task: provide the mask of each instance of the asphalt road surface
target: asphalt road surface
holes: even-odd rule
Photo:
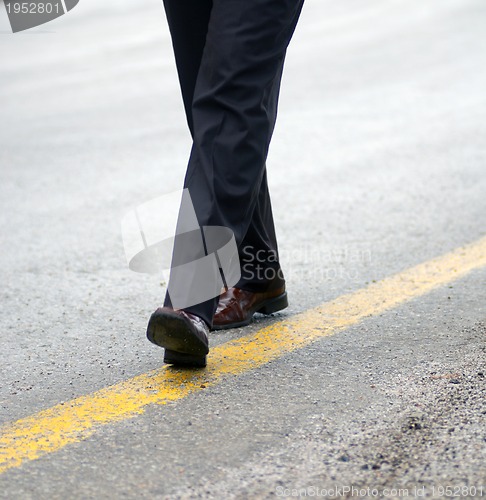
[[[82,2],[68,14],[39,28],[12,35],[2,6],[0,13],[0,106],[1,112],[0,155],[0,436],[0,466],[0,497],[10,499],[119,498],[262,498],[340,494],[356,496],[486,496],[486,410],[485,399],[486,267],[486,3],[481,0],[346,0],[308,0],[288,54],[278,122],[267,164],[283,265],[292,306],[271,318],[260,317],[248,328],[210,334],[213,353],[224,353],[242,337],[250,341],[231,371],[209,359],[209,375],[162,369],[162,351],[144,339],[148,316],[161,303],[165,285],[162,276],[137,274],[127,269],[119,223],[129,209],[181,187],[190,146],[163,9],[159,0]],[[452,263],[429,290],[408,296],[396,281],[385,290],[382,280],[453,251],[468,256],[469,243],[477,250],[467,262],[446,257]],[[142,387],[131,379],[148,372],[160,386],[140,395],[147,404],[130,413],[125,405],[103,406],[95,394],[121,395],[117,387]],[[342,310],[338,329],[327,330],[329,317],[298,314],[349,296],[359,320],[346,322],[348,308]],[[329,332],[297,347],[282,334],[288,326],[297,336],[321,329]],[[250,355],[253,335],[274,331],[279,343],[267,334],[266,356]],[[90,408],[77,421],[65,417],[80,408]],[[150,404],[149,394],[164,395],[163,404]],[[352,294],[371,286],[366,300]],[[384,310],[374,303],[393,303]]]

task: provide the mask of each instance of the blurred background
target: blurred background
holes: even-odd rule
[[[406,1],[402,0],[309,0],[305,6],[287,57],[278,121],[268,163],[269,174],[284,270],[295,295],[291,311],[301,310],[479,237],[485,230],[486,91],[486,4],[479,0]],[[1,332],[11,360],[22,356],[16,345],[18,327],[38,346],[47,336],[53,353],[68,339],[93,338],[92,349],[98,349],[105,330],[137,352],[149,312],[162,301],[164,283],[158,277],[138,275],[127,270],[120,232],[121,217],[136,205],[181,187],[190,145],[163,6],[159,0],[108,0],[101,2],[82,0],[73,11],[47,24],[16,34],[10,33],[6,13],[0,10],[0,107],[2,115],[0,141],[0,205],[2,308]],[[76,347],[68,343],[65,355],[71,359]]]

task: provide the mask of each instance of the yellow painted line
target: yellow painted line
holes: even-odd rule
[[[425,294],[435,288],[453,281],[480,267],[486,266],[486,236],[474,243],[390,277],[293,317],[275,323],[249,335],[213,348],[210,353],[208,367],[203,370],[178,370],[164,367],[37,413],[0,428],[0,473],[61,449],[67,445],[78,442],[92,435],[102,425],[126,419],[142,413],[148,405],[166,403],[179,400],[206,387],[219,383],[227,376],[241,374],[304,346],[322,337],[332,335],[370,316],[379,314],[409,300]]]

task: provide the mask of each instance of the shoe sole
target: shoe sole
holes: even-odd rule
[[[204,356],[187,354],[170,350],[165,348],[164,359],[164,363],[174,365],[186,367],[197,367],[202,368],[207,366],[207,358],[205,354]]]
[[[198,337],[188,326],[186,321],[182,318],[178,316],[164,313],[160,313],[156,311],[152,315],[149,321],[147,329],[147,336],[148,340],[158,346],[165,348],[164,361],[169,364],[184,366],[191,366],[202,367],[206,366],[206,356],[209,350],[205,343],[201,341]]]
[[[241,327],[249,325],[253,319],[253,315],[257,312],[262,314],[267,315],[277,312],[284,309],[288,307],[288,297],[286,291],[284,293],[276,297],[266,300],[263,304],[259,305],[256,309],[252,311],[248,318],[240,322],[231,323],[223,325],[214,325],[213,323],[212,330],[221,330]]]

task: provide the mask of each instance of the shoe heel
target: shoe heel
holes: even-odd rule
[[[288,307],[288,297],[286,291],[284,293],[266,302],[257,312],[263,314],[268,315],[286,308]]]
[[[206,367],[207,363],[207,355],[193,355],[165,349],[164,356],[164,362],[168,364],[179,366],[194,367]]]

